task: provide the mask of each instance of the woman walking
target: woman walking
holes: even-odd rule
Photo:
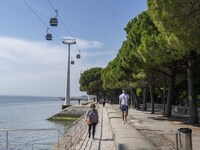
[[[98,116],[98,112],[96,108],[94,107],[96,107],[95,104],[91,104],[90,107],[91,108],[87,111],[86,115],[86,119],[88,126],[88,134],[89,134],[88,136],[90,139],[91,135],[91,128],[92,130],[92,136],[94,140],[95,138],[94,139],[95,135],[95,130],[96,126],[98,123],[98,118],[99,120]]]

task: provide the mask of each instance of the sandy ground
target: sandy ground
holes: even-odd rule
[[[165,118],[162,114],[156,113],[158,114],[151,114],[150,112],[138,111],[134,109],[130,109],[129,112],[129,123],[131,124],[152,143],[159,149],[164,150],[171,150],[176,149],[176,140],[175,136],[179,128],[188,128],[192,129],[192,140],[193,150],[199,150],[200,148],[200,126],[195,126],[184,124],[185,120],[185,117],[174,117],[170,119]]]

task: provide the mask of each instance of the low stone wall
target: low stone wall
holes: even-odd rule
[[[172,112],[177,113],[189,115],[189,108],[184,106],[182,106],[172,105]],[[161,112],[163,112],[164,108],[163,104],[155,104],[155,110]],[[148,103],[147,106],[149,109],[151,107],[151,103]],[[200,117],[200,108],[198,108],[198,114]],[[166,106],[165,104],[165,108],[166,110]]]
[[[83,132],[86,128],[85,115],[84,114],[80,116],[82,117],[80,117],[74,122],[69,126],[68,125],[66,132],[60,137],[59,144],[59,148],[57,144],[54,144],[51,149],[52,150],[57,150],[59,149],[64,150],[73,149],[74,144],[77,142],[78,142],[79,138]],[[75,133],[76,130],[76,134]],[[76,135],[76,137],[74,136]],[[71,149],[70,147],[71,145]]]
[[[82,105],[88,105],[92,103],[95,103],[94,100],[88,100],[90,101],[83,102]]]
[[[50,118],[57,117],[62,118],[60,119],[67,117],[79,119],[75,121],[76,123],[73,122],[67,130],[67,131],[64,135],[60,140],[60,149],[66,149],[66,146],[70,146],[69,145],[68,141],[72,138],[75,130],[75,123],[76,125],[76,129],[80,128],[82,122],[86,126],[82,125],[84,131],[87,124],[85,122],[85,117],[83,115],[86,113],[90,106],[90,103],[94,103],[94,101],[88,101],[84,103],[81,104],[83,105],[72,105],[62,110],[61,111],[61,112],[56,114],[53,116],[49,118],[49,120],[53,120]],[[52,146],[52,150],[58,149],[58,144],[57,146],[56,144]],[[72,142],[72,146],[74,143],[75,142]],[[82,120],[81,118],[82,115]]]
[[[73,136],[75,129],[75,125],[77,130],[79,127],[80,129],[81,123],[83,123],[85,121],[85,117],[83,116],[87,111],[89,109],[89,105],[72,105],[64,109],[60,112],[49,118],[49,120],[55,120],[52,118],[60,118],[62,121],[62,118],[67,118],[67,117],[71,118],[75,118],[76,121],[71,124],[67,129],[67,132],[65,133],[64,134],[59,141],[59,149],[63,149],[63,150],[71,144],[74,145],[74,141],[71,142],[73,143],[70,143],[71,138],[73,138]],[[56,144],[54,144],[51,149],[51,150],[55,150],[58,149],[58,145]],[[84,127],[83,127],[84,129],[86,128]],[[82,120],[81,118],[82,115]]]
[[[89,106],[87,105],[73,105],[71,106],[70,106],[66,108],[59,113],[58,113],[53,116],[48,119],[50,119],[54,117],[62,117],[60,118],[65,117],[78,118],[82,116],[89,108]]]

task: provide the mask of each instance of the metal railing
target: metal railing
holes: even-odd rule
[[[69,126],[67,128],[67,137],[68,135],[67,141],[65,145],[65,150],[71,150],[76,147],[76,144],[82,133],[86,127],[85,115],[87,114],[82,115],[78,120],[77,120]]]
[[[5,143],[2,143],[1,141],[0,145],[4,147],[6,149],[4,150],[9,150],[9,147],[14,147],[12,146],[16,147],[22,145],[24,146],[22,147],[26,147],[29,146],[34,150],[34,147],[37,145],[45,145],[48,143],[41,143],[43,142],[38,143],[36,142],[28,143],[20,144],[16,142],[12,141],[11,142],[11,138],[12,138],[10,134],[15,132],[19,132],[24,134],[24,132],[29,132],[27,133],[34,132],[40,132],[49,131],[47,132],[51,131],[55,131],[57,135],[57,144],[55,145],[58,145],[57,148],[59,150],[59,147],[60,143],[59,145],[60,135],[61,134],[59,130],[60,129],[0,129],[1,134],[3,131],[5,134]],[[56,143],[51,143],[51,145],[52,145]],[[18,138],[20,137],[15,137]],[[48,145],[50,144],[49,142]],[[25,136],[24,138],[26,138]]]
[[[67,127],[65,132],[63,133],[58,129],[35,129],[0,129],[0,133],[4,132],[5,134],[5,142],[1,142],[0,140],[0,146],[3,146],[5,150],[9,150],[9,148],[14,146],[15,147],[22,145],[23,145],[23,147],[27,146],[31,147],[32,150],[37,149],[37,146],[51,146],[51,150],[59,150],[61,149],[70,150],[74,148],[75,148],[76,144],[77,143],[79,138],[86,126],[85,118],[85,114],[83,115],[69,126]],[[12,138],[11,132],[12,133],[17,132],[23,133],[21,134],[25,135],[24,132],[45,132],[49,132],[50,131],[56,131],[57,137],[57,142],[43,142],[41,141],[37,142],[33,141],[29,143],[20,144],[15,141],[11,140]],[[25,138],[27,137],[22,137]],[[20,138],[22,138],[21,136]]]
[[[68,132],[67,135],[69,136],[65,146],[65,150],[71,150],[76,148],[76,144],[78,141],[85,128],[87,127],[86,120],[85,115],[86,117],[86,113],[83,115],[77,120],[67,128]],[[98,107],[96,108],[98,111],[99,107],[99,104],[98,102],[96,106]]]

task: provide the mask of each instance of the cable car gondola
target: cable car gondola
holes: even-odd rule
[[[56,17],[52,18],[51,18],[49,22],[51,26],[57,26],[58,25],[58,21]]]
[[[76,57],[78,59],[80,59],[80,54],[77,54]]]
[[[80,56],[80,51],[79,49],[79,54],[76,55],[76,58],[79,59],[80,59],[81,55]]]
[[[52,40],[52,33],[51,35],[48,31],[49,28],[47,28],[46,35],[46,40]]]
[[[48,33],[47,35],[46,33],[46,40],[52,40],[52,34]]]
[[[73,66],[75,62],[74,61],[73,59],[71,62],[71,63]]]
[[[74,65],[75,62],[74,61],[71,56],[71,65]]]
[[[58,25],[58,21],[57,17],[58,15],[58,11],[56,10],[55,9],[56,15],[53,19],[52,17],[49,22],[51,26],[57,26]]]

